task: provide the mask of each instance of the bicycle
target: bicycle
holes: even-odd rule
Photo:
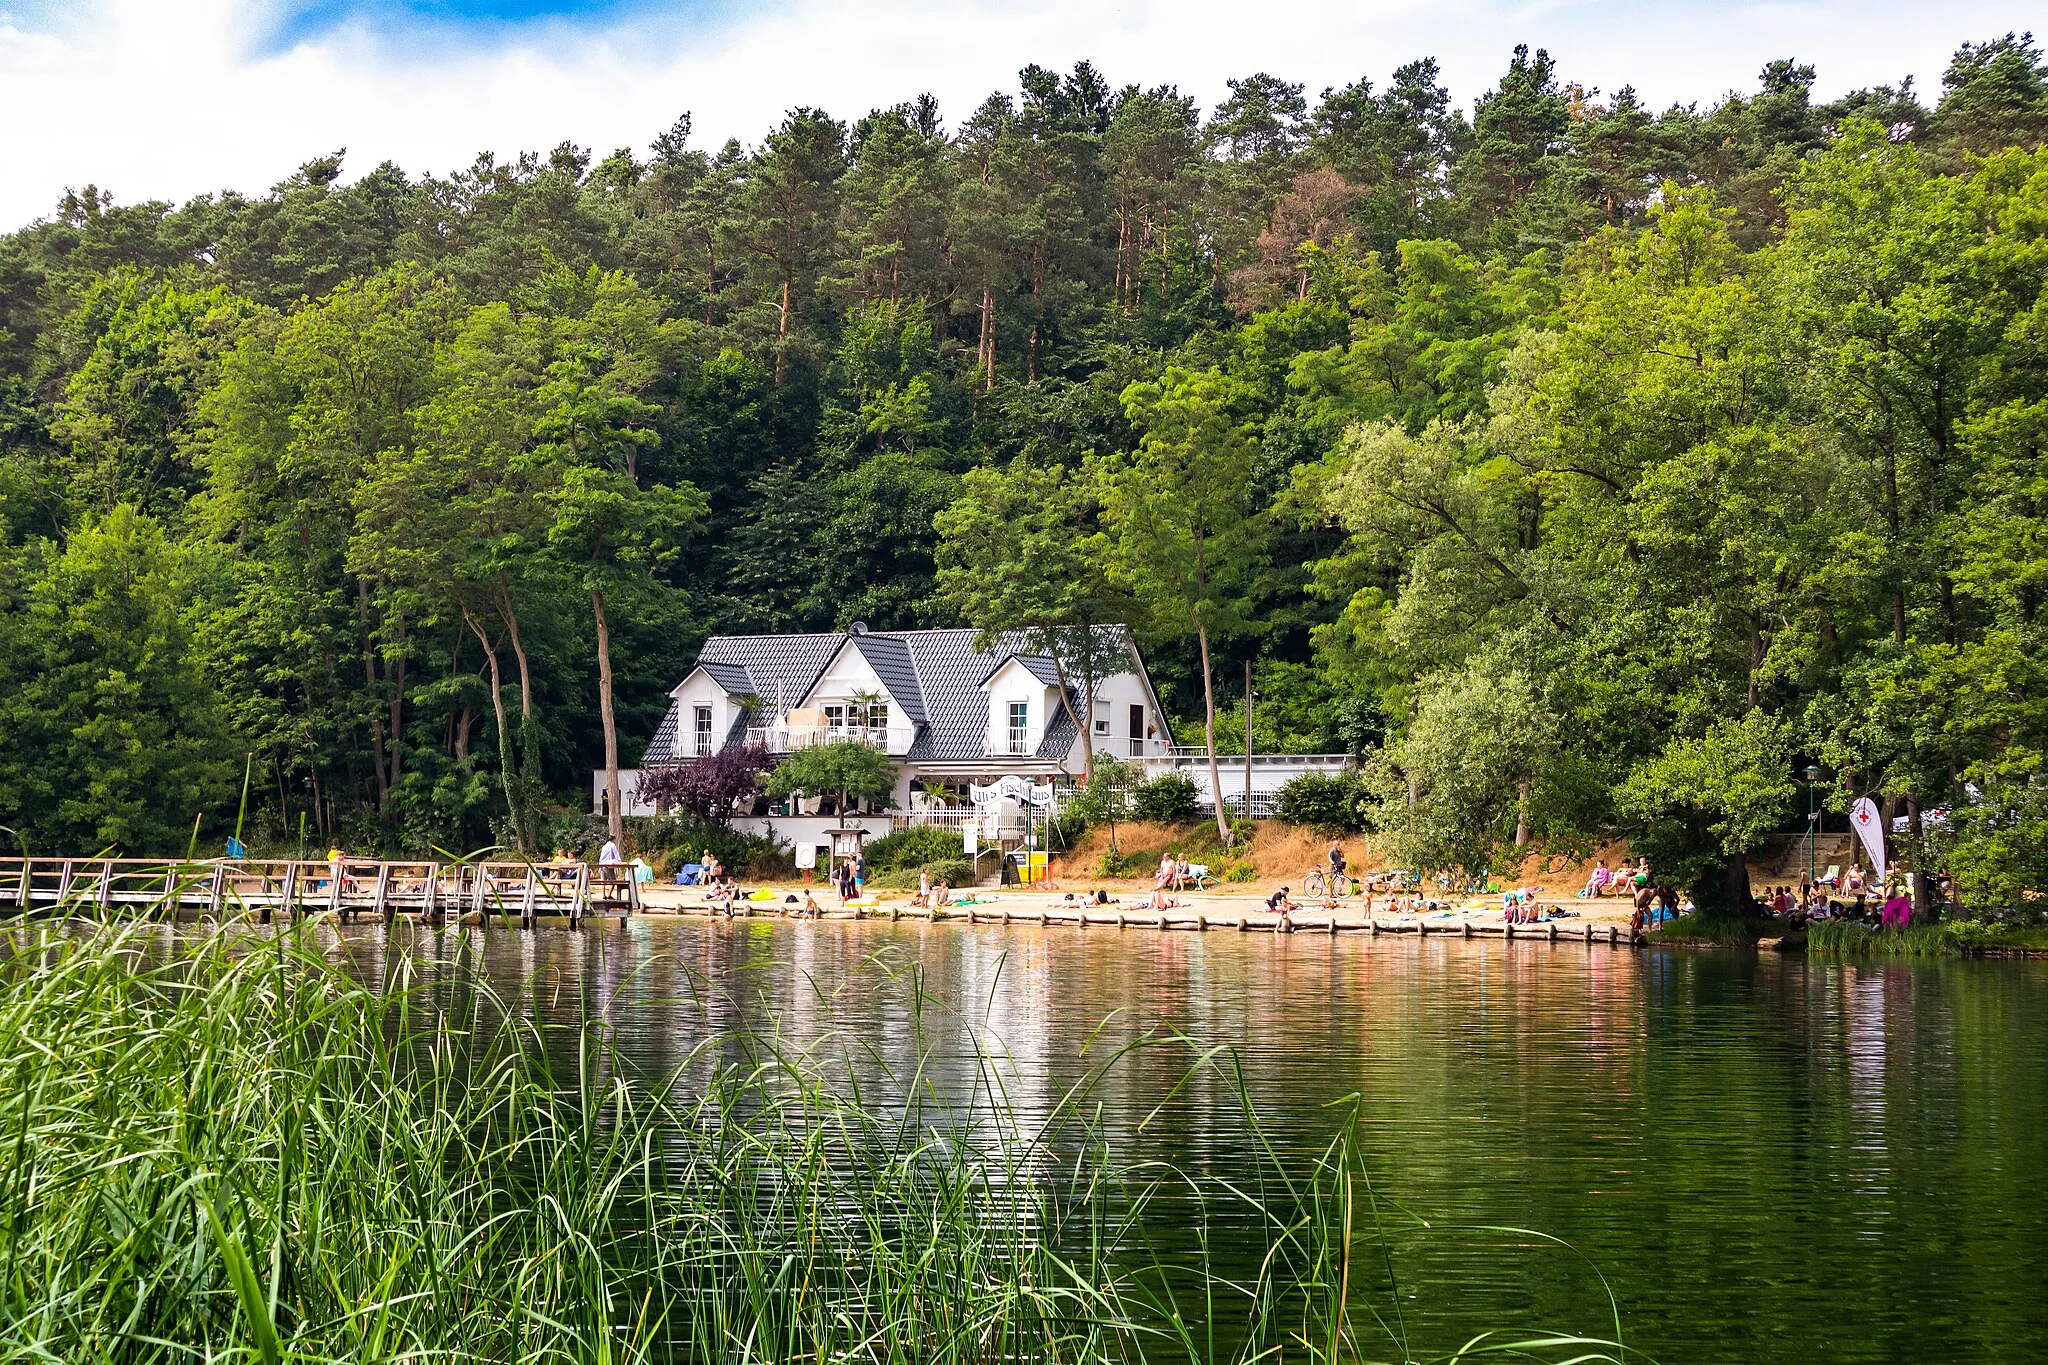
[[[1326,895],[1336,898],[1346,898],[1353,894],[1353,880],[1347,875],[1340,875],[1334,878],[1323,866],[1314,866],[1302,877],[1302,892],[1305,897],[1322,897]]]

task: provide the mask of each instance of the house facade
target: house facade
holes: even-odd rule
[[[683,762],[751,743],[778,757],[809,745],[850,740],[874,746],[895,761],[898,779],[888,806],[899,813],[957,805],[968,788],[1013,775],[1037,784],[1082,773],[1088,753],[1076,721],[1090,714],[1078,680],[1067,678],[1067,704],[1062,704],[1060,675],[1052,659],[1028,652],[1021,637],[1007,637],[990,649],[978,648],[973,630],[869,631],[857,623],[845,633],[711,637],[693,667],[671,692],[672,705],[642,759],[646,766]],[[1173,734],[1130,632],[1113,626],[1125,668],[1096,682],[1093,748],[1121,756],[1159,759],[1173,753]],[[800,809],[756,810],[743,823],[837,816],[809,797]],[[653,813],[635,800],[635,774],[621,774],[627,813]]]

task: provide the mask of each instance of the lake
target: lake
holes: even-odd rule
[[[1486,1328],[1527,1325],[1611,1334],[1601,1275],[1620,1301],[1626,1342],[1660,1360],[1841,1362],[2048,1359],[2048,963],[1953,961],[1872,964],[1727,952],[1635,951],[1583,944],[873,923],[720,922],[649,918],[569,930],[467,930],[419,936],[413,956],[446,981],[466,938],[498,988],[563,1035],[598,1009],[618,1028],[624,1062],[654,1077],[706,1042],[721,1050],[751,1031],[837,1059],[882,1092],[924,1058],[924,1079],[946,1103],[987,1105],[990,1087],[1027,1127],[1099,1061],[1147,1034],[1187,1040],[1136,1050],[1110,1066],[1096,1095],[1117,1153],[1227,1177],[1256,1175],[1252,1133],[1223,1067],[1187,1076],[1194,1049],[1228,1048],[1274,1147],[1310,1156],[1333,1136],[1345,1096],[1359,1096],[1363,1152],[1377,1191],[1440,1229],[1397,1238],[1392,1267],[1414,1351],[1435,1354]],[[347,929],[351,957],[372,977],[397,961],[383,929]],[[1563,1241],[1453,1230],[1444,1224],[1523,1228]]]

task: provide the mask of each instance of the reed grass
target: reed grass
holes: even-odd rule
[[[473,974],[459,1000],[434,999],[402,978],[366,985],[329,958],[334,931],[317,922],[262,937],[245,928],[174,928],[134,918],[86,928],[53,920],[14,923],[0,953],[0,1361],[133,1362],[835,1362],[1327,1362],[1413,1359],[1390,1245],[1415,1222],[1372,1190],[1347,1121],[1320,1159],[1295,1167],[1273,1156],[1255,1190],[1117,1159],[1088,1115],[1096,1072],[1029,1133],[911,1104],[916,1076],[886,1105],[767,1040],[750,1041],[737,1064],[702,1053],[666,1077],[632,1077],[603,1018],[588,1019],[565,1050]],[[1443,1360],[1496,1355],[1568,1361],[1641,1359],[1611,1342],[1537,1331],[1482,1335]],[[1225,1276],[1212,1252],[1216,1213],[1253,1211],[1262,1253],[1250,1278]]]
[[[1839,920],[1810,921],[1805,932],[1808,952],[1835,955],[1898,957],[1949,957],[1961,955],[1962,948],[1955,933],[1945,924],[1919,924],[1893,929],[1872,928],[1861,924]]]

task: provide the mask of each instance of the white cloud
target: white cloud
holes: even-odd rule
[[[308,158],[345,145],[355,175],[389,158],[413,173],[450,171],[485,149],[505,156],[570,140],[597,150],[644,145],[685,108],[694,111],[699,145],[756,140],[792,104],[817,104],[844,118],[931,90],[956,125],[991,88],[1013,89],[1016,69],[1033,60],[1059,69],[1087,57],[1115,83],[1174,83],[1212,105],[1229,77],[1265,68],[1316,91],[1434,53],[1461,103],[1496,80],[1515,42],[1550,47],[1566,77],[1609,90],[1631,81],[1651,103],[1711,99],[1731,87],[1749,87],[1765,59],[1793,55],[1819,66],[1823,95],[1913,74],[1930,94],[1954,46],[2026,27],[2034,5],[1970,0],[1939,6],[1835,0],[1725,5],[1615,0],[1304,0],[1252,7],[1220,0],[982,0],[969,4],[927,0],[799,0],[704,20],[654,16],[499,26],[466,43],[445,30],[404,32],[349,26],[274,52],[262,47],[279,16],[265,0],[85,0],[67,15],[0,21],[0,229],[48,213],[64,187],[96,183],[126,202],[231,188],[258,193]]]

